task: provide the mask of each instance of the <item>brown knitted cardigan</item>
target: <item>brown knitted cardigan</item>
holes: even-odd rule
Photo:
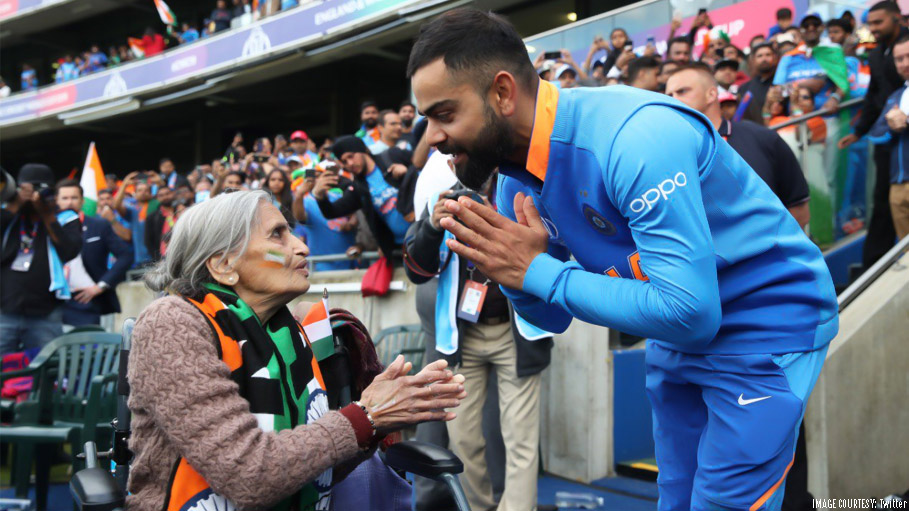
[[[170,475],[177,459],[182,456],[202,476],[215,492],[230,499],[241,509],[264,509],[282,500],[329,468],[347,461],[356,463],[361,446],[368,445],[371,429],[365,416],[355,404],[338,412],[330,412],[311,424],[279,432],[263,432],[250,412],[248,402],[239,395],[238,387],[230,378],[229,370],[216,353],[214,334],[208,322],[194,306],[177,297],[164,297],[150,304],[139,317],[135,327],[128,371],[131,392],[128,403],[132,413],[132,433],[129,445],[134,454],[128,485],[127,509],[141,511],[160,511],[163,507]]]

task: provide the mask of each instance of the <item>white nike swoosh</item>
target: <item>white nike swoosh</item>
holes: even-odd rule
[[[740,394],[739,398],[738,399],[738,404],[744,406],[753,403],[771,398],[773,396],[767,396],[751,399],[747,399],[747,400],[743,398],[743,394]]]

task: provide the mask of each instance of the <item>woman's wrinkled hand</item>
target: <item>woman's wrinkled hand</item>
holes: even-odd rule
[[[372,417],[379,433],[387,433],[411,425],[428,421],[450,421],[456,417],[455,413],[444,410],[457,407],[466,396],[463,384],[464,377],[447,370],[447,361],[439,360],[428,365],[416,375],[407,376],[413,365],[400,355],[362,392],[360,401],[367,409]]]

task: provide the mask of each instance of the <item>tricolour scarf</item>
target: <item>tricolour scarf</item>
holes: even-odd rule
[[[231,379],[239,385],[240,393],[250,404],[250,408],[263,431],[279,431],[315,421],[328,411],[328,402],[321,372],[302,328],[285,306],[263,325],[250,307],[230,289],[213,284],[205,284],[209,291],[200,301],[185,298],[200,310],[208,320],[218,338],[217,349],[221,358],[231,370]],[[167,499],[166,510],[207,509],[206,503],[216,504],[218,509],[234,510],[235,506],[227,499],[213,492],[201,476],[181,457],[175,464]],[[276,510],[330,510],[330,491],[333,471],[329,469],[298,492],[272,508]]]

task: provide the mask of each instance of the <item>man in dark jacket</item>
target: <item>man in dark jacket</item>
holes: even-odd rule
[[[553,335],[535,328],[514,315],[504,294],[469,261],[449,252],[444,242],[449,235],[439,226],[439,221],[450,214],[441,204],[455,192],[445,185],[435,191],[431,205],[415,204],[422,216],[408,230],[405,245],[405,268],[410,281],[420,285],[438,275],[435,314],[435,347],[439,355],[464,374],[468,396],[459,408],[458,418],[447,424],[451,446],[465,464],[463,481],[472,509],[492,509],[496,507],[485,460],[485,438],[478,434],[490,371],[494,369],[497,375],[502,435],[505,441],[506,457],[505,489],[498,509],[532,509],[536,504],[536,478],[539,461],[540,372],[549,365]],[[485,200],[474,193],[475,200]]]
[[[898,6],[894,2],[882,1],[872,6],[868,13],[868,24],[878,44],[869,54],[869,64],[871,76],[868,90],[861,109],[861,115],[855,127],[854,133],[844,136],[838,143],[839,149],[844,149],[867,134],[878,118],[889,96],[905,82],[896,69],[892,55],[893,46],[901,35],[909,34],[909,30],[901,26],[901,14]],[[877,145],[874,149],[874,159],[876,171],[872,213],[863,250],[863,265],[866,270],[894,245],[896,235],[889,203],[890,173],[890,145]]]
[[[83,204],[83,190],[77,181],[68,179],[58,183],[56,199],[58,208],[62,211],[71,210],[79,213],[82,223],[82,237],[83,241],[81,253],[65,265],[67,278],[73,297],[64,303],[63,323],[70,326],[99,325],[101,315],[121,312],[120,305],[116,293],[116,286],[125,279],[126,273],[133,263],[133,246],[115,234],[109,221],[99,217],[87,216],[81,213]],[[111,255],[116,259],[109,265],[109,259]]]
[[[317,178],[312,192],[325,218],[330,219],[346,216],[362,210],[369,228],[383,253],[389,257],[403,242],[409,223],[397,209],[398,190],[394,185],[394,168],[382,169],[376,162],[362,140],[354,136],[342,136],[337,139],[331,150],[340,160],[345,170],[354,176],[353,180],[340,177],[336,172],[322,172]],[[329,200],[327,191],[334,188],[341,188],[342,196],[334,201]],[[403,168],[402,176],[408,170],[405,165],[397,165]]]
[[[79,255],[82,247],[81,227],[78,215],[72,212],[55,213],[53,184],[54,178],[52,170],[43,164],[26,164],[20,170],[18,178],[18,191],[2,210],[0,217],[0,228],[3,238],[0,259],[0,356],[23,349],[40,348],[62,334],[62,301],[69,298],[70,292],[63,274],[62,264]]]

